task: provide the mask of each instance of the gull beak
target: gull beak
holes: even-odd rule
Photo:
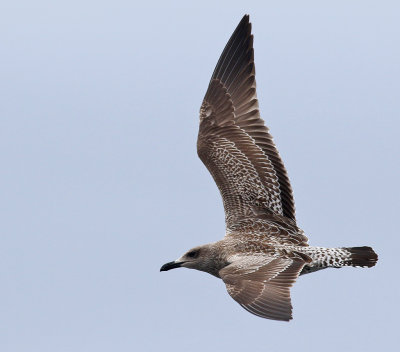
[[[160,272],[163,271],[167,271],[172,269],[181,267],[183,263],[183,262],[172,261],[165,264],[160,268]]]

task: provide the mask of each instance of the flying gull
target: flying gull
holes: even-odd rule
[[[308,237],[296,224],[294,200],[288,176],[272,137],[260,116],[256,92],[253,40],[249,16],[245,15],[230,38],[215,68],[200,110],[200,121],[197,145],[198,155],[214,178],[222,197],[225,212],[226,234],[222,240],[191,249],[178,259],[162,266],[160,271],[183,267],[200,270],[222,279],[229,293],[243,308],[260,317],[285,321],[292,319],[292,308],[289,289],[300,275],[331,267],[340,268],[345,266],[362,267],[373,267],[379,259],[371,247],[352,247],[330,248],[308,246]]]

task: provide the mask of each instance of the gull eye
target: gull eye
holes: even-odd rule
[[[198,250],[193,250],[189,252],[186,255],[187,257],[192,258],[196,258],[198,256],[199,252]]]

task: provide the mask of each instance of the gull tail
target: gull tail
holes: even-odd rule
[[[351,255],[351,257],[345,261],[345,265],[353,266],[358,267],[371,267],[375,266],[376,262],[378,261],[378,257],[377,255],[372,248],[367,246],[362,246],[364,247],[352,247],[344,248],[349,251]]]
[[[348,247],[334,248],[314,247],[303,247],[301,251],[312,259],[311,263],[307,263],[302,270],[301,275],[318,271],[329,267],[338,268],[347,266],[360,267],[372,267],[378,262],[378,257],[372,248],[367,246],[359,247]]]

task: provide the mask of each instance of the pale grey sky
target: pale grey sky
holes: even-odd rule
[[[397,343],[400,287],[398,281],[399,213],[400,46],[399,1],[258,1],[207,1],[195,2],[63,1],[6,1],[0,7],[0,114],[1,209],[0,264],[0,350],[5,352],[34,351],[238,351],[392,351]],[[304,229],[312,245],[339,246],[371,245],[381,257],[376,268],[329,270],[301,277],[292,289],[294,320],[290,324],[260,319],[246,312],[229,297],[222,282],[204,273],[183,269],[160,274],[159,266],[180,256],[187,248],[220,239],[225,234],[222,204],[217,188],[196,153],[198,111],[215,64],[232,31],[245,13],[249,13],[253,27],[258,90],[261,113],[272,133],[287,168],[294,189],[298,223]]]

